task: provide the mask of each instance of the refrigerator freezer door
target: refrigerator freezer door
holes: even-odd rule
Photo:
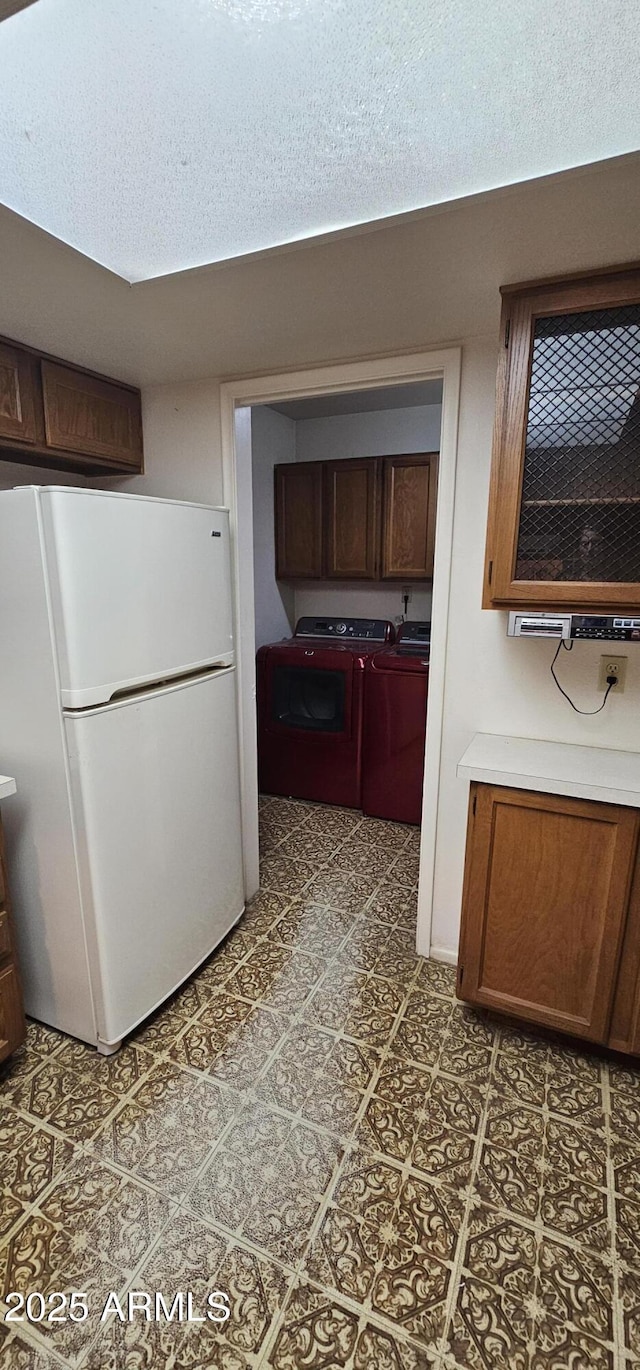
[[[207,506],[96,491],[44,487],[39,493],[60,675],[61,701],[63,708],[81,708],[108,701],[117,691],[156,682],[215,664],[232,664],[233,652],[228,512]]]
[[[118,1041],[164,1000],[219,943],[243,911],[243,894],[238,759],[234,670],[224,670],[65,718],[81,886],[92,985],[100,1044]]]

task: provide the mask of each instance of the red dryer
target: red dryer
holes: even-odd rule
[[[293,639],[260,648],[257,654],[258,734],[259,787],[260,791],[360,809],[362,800],[362,740],[365,668],[372,655],[386,642],[394,642],[394,629],[390,623],[380,620],[318,618],[304,617],[298,621]]]
[[[421,820],[429,664],[430,622],[405,622],[399,630],[396,645],[380,651],[368,661],[365,673],[365,697],[363,743],[363,769],[362,806],[365,814],[405,823],[420,825]]]

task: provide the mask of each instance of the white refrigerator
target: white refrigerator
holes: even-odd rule
[[[16,777],[17,793],[3,817],[27,1013],[107,1052],[172,993],[223,939],[244,908],[228,512],[187,502],[51,486],[0,491],[0,769]]]

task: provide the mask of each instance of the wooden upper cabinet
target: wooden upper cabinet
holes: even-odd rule
[[[597,274],[585,278],[504,288],[483,607],[567,607],[611,610],[640,608],[640,267]]]
[[[621,944],[625,929],[640,819],[637,811],[608,804],[473,783],[471,791],[457,993],[464,999],[601,1043],[608,1040]]]
[[[41,364],[45,422],[47,444],[56,449],[85,454],[140,468],[142,445],[139,396],[134,391],[80,372],[70,367],[44,360]]]
[[[377,579],[379,574],[380,480],[380,462],[374,458],[341,460],[323,463],[325,484],[325,573],[328,578],[357,579]]]
[[[416,581],[432,578],[436,505],[438,452],[380,458],[376,457],[286,464],[274,467],[277,577]]]
[[[320,578],[323,570],[322,549],[323,505],[322,468],[320,463],[287,463],[274,467],[276,543],[276,574],[278,578]]]
[[[26,352],[9,344],[0,342],[0,438],[17,440],[31,444],[37,441],[38,433],[35,408],[34,374],[31,356]]]
[[[437,453],[387,457],[383,462],[382,578],[407,581],[432,578],[433,570],[436,500],[437,486]]]
[[[31,348],[0,338],[0,459],[62,470],[91,474],[137,473],[143,470],[141,399],[139,390],[45,356]]]

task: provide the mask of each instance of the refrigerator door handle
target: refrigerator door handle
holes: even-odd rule
[[[206,669],[188,673],[166,679],[149,682],[116,691],[108,699],[75,708],[64,707],[62,712],[65,717],[77,717],[101,712],[126,705],[136,701],[140,701],[193,685],[213,677],[219,678],[235,672],[235,665],[223,661],[216,665],[212,665]]]

